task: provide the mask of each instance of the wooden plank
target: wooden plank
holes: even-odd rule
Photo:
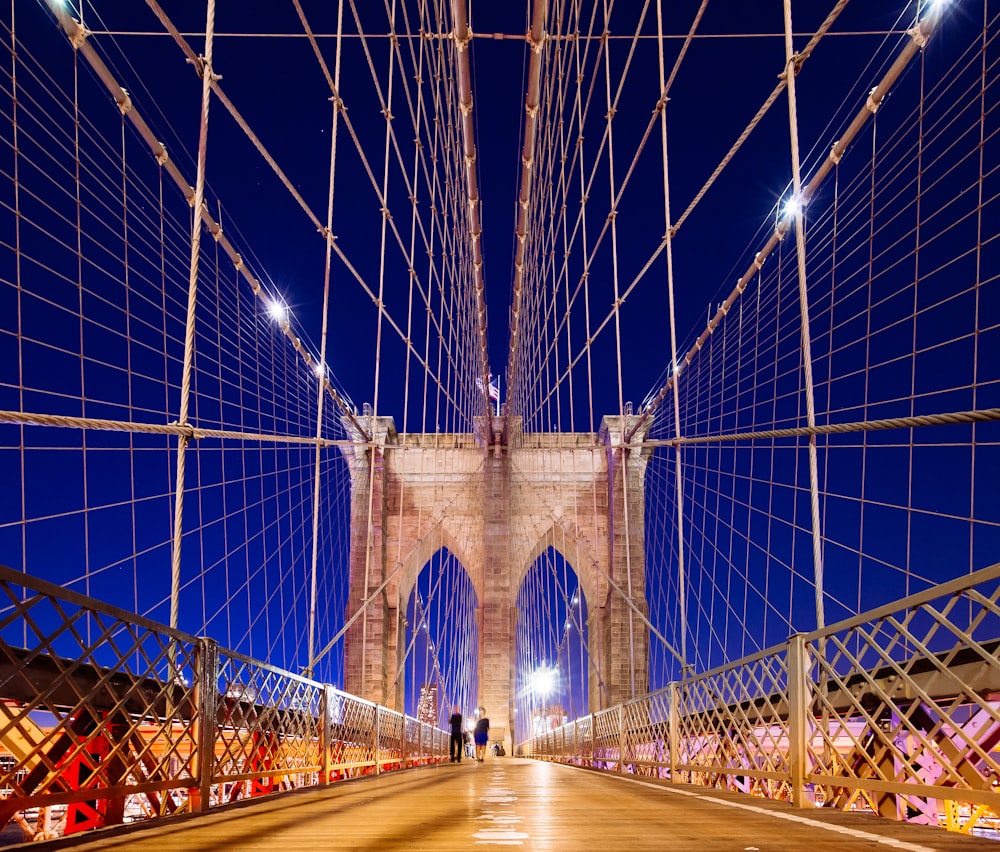
[[[496,845],[556,851],[585,849],[678,850],[717,852],[752,849],[839,852],[853,848],[945,852],[997,848],[995,842],[949,834],[942,830],[820,809],[796,810],[787,805],[716,790],[619,777],[537,761],[491,757],[484,763],[447,764],[334,784],[329,789],[300,791],[218,809],[207,815],[166,821],[142,830],[113,829],[72,848],[82,850],[128,849],[138,852],[203,852],[222,849],[369,850],[464,850]],[[33,843],[34,850],[66,846]]]

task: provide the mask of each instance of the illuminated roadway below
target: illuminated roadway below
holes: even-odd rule
[[[537,850],[698,850],[702,852],[778,852],[783,849],[822,852],[851,849],[926,850],[1000,849],[994,841],[964,837],[927,827],[896,823],[875,817],[821,810],[796,810],[785,804],[709,789],[604,775],[585,770],[524,759],[489,758],[481,765],[471,760],[337,783],[325,790],[306,790],[220,808],[207,815],[166,820],[142,830],[118,828],[83,837],[79,841],[24,844],[34,850],[72,847],[77,850],[148,850],[158,852],[273,850],[460,850],[503,846]]]

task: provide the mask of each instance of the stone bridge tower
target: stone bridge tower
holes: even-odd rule
[[[406,605],[420,571],[438,550],[446,547],[469,573],[479,602],[479,703],[486,708],[494,729],[503,728],[510,753],[515,685],[514,661],[518,590],[533,562],[550,546],[559,551],[577,573],[588,613],[590,706],[594,710],[648,692],[648,638],[644,554],[644,475],[650,449],[623,447],[623,435],[638,419],[630,415],[604,417],[599,433],[521,433],[507,445],[473,434],[397,434],[391,417],[360,418],[373,442],[345,449],[352,470],[349,619],[360,612],[345,636],[345,690],[401,710],[405,692],[399,654],[405,643]],[[499,432],[503,422],[498,418],[490,426]]]

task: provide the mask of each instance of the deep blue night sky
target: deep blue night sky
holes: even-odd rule
[[[252,3],[218,8],[215,64],[224,88],[315,211],[325,211],[330,118],[327,91],[313,55],[301,39],[234,37],[226,33],[301,32],[291,4]],[[711,4],[699,30],[704,35],[755,33],[758,37],[697,40],[685,61],[669,103],[672,204],[676,218],[773,87],[784,60],[781,3]],[[782,102],[774,107],[684,227],[675,245],[679,335],[690,342],[700,329],[708,308],[720,299],[740,271],[741,258],[790,180],[787,111]],[[210,119],[208,182],[224,206],[224,227],[241,235],[293,309],[301,326],[318,347],[323,241],[217,103]],[[527,58],[523,40],[476,38],[472,53],[480,187],[482,202],[491,370],[502,374],[506,367],[507,333]],[[119,34],[116,38],[136,77],[122,81],[186,174],[192,175],[201,85],[171,38]],[[877,33],[828,38],[810,59],[798,87],[803,158],[825,154],[824,126],[883,37],[879,32],[911,22],[899,9],[853,4],[838,21],[834,31]],[[624,311],[625,398],[638,402],[654,387],[670,357],[663,343],[665,296],[661,274],[638,287]],[[369,300],[352,280],[340,280],[331,313],[330,364],[358,405],[372,398],[372,373],[358,366],[370,362],[375,319]],[[623,287],[663,233],[658,142],[643,157],[649,175],[642,192],[626,195],[625,206],[640,216],[619,234]],[[377,204],[362,170],[350,165],[339,170],[336,210],[369,226],[342,240],[352,259],[378,253]],[[655,49],[646,41],[637,55],[616,126],[623,162],[631,156],[631,140],[645,125],[657,95]],[[380,177],[383,122],[362,78],[345,70],[342,92],[353,122],[369,135],[370,157]],[[470,22],[474,33],[516,35],[527,30],[527,14],[513,4],[473,3]],[[85,21],[93,30],[153,32],[159,28],[148,9],[138,4],[130,8],[86,10]],[[617,393],[599,394],[614,378],[614,346],[595,349],[596,363],[599,413],[617,410]],[[37,28],[55,52],[66,49],[43,9],[27,4],[18,23],[26,38]],[[665,27],[675,35],[685,32],[697,3],[670,3]],[[795,22],[797,32],[812,32],[826,13],[814,4],[797,4]],[[188,34],[204,27],[201,9],[170,9],[179,28]],[[615,34],[632,32],[640,5],[617,3]],[[316,32],[334,32],[336,4],[308,12]],[[399,390],[389,377],[383,408],[399,418]],[[613,63],[622,63],[628,40],[612,44]],[[611,301],[595,299],[595,314],[603,317]],[[180,139],[175,142],[159,115],[161,111]],[[668,66],[677,50],[676,39],[668,43]],[[643,32],[656,32],[651,12]],[[372,40],[374,56],[385,44]],[[872,68],[860,85],[876,77]]]

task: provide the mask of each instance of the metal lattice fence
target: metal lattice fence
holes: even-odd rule
[[[113,824],[208,809],[226,802],[446,759],[448,734],[417,720],[195,637],[0,566],[0,790],[0,822],[18,822],[27,838],[53,837]]]
[[[683,680],[635,701],[609,708],[528,741],[520,747],[521,754],[621,773],[641,774],[788,801],[796,805],[835,807],[989,836],[1000,836],[1000,576],[999,564],[810,634],[796,634],[786,644]]]

